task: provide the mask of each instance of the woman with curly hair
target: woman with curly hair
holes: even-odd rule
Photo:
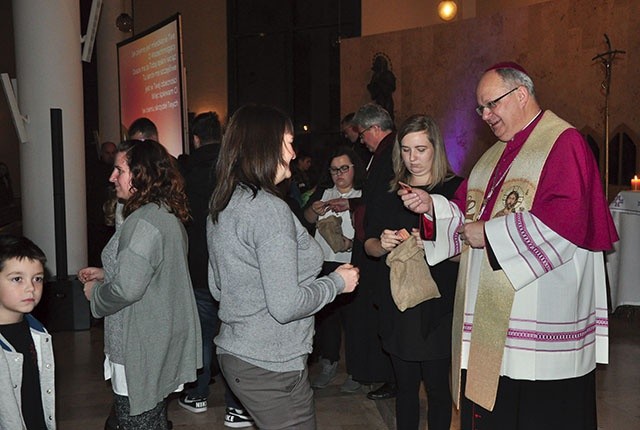
[[[97,318],[105,317],[105,379],[111,379],[117,418],[122,429],[168,429],[166,414],[166,398],[172,392],[181,390],[183,384],[196,379],[196,369],[202,366],[202,346],[197,311],[187,264],[187,240],[183,223],[189,219],[189,215],[183,180],[174,161],[163,146],[152,140],[123,142],[119,146],[110,180],[115,186],[117,197],[125,202],[123,210],[124,221],[102,252],[103,268],[88,267],[80,270],[77,277],[84,283],[85,296],[91,301],[92,314]]]

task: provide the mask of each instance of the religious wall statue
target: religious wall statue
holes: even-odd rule
[[[391,117],[394,118],[394,104],[392,95],[396,88],[396,77],[390,69],[390,59],[385,53],[379,52],[374,55],[372,63],[372,68],[373,74],[367,88],[370,93],[372,101],[378,104],[387,110]]]

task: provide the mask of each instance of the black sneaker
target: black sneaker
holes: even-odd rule
[[[227,407],[224,422],[224,426],[232,428],[244,428],[253,426],[254,422],[250,415],[245,410]]]
[[[207,411],[208,402],[206,397],[198,398],[193,398],[189,396],[185,391],[180,396],[178,403],[181,407],[194,413],[201,413]]]
[[[115,415],[110,415],[107,419],[105,423],[104,430],[120,430],[120,426]]]

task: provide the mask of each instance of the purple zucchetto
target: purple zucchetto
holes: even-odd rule
[[[508,62],[500,62],[493,65],[485,70],[485,73],[492,70],[505,69],[512,69],[517,70],[523,73],[528,76],[529,76],[528,72],[520,65],[514,62],[510,62],[506,61]]]

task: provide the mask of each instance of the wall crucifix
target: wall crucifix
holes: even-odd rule
[[[605,33],[604,35],[607,46],[607,51],[599,54],[592,58],[592,61],[600,60],[604,67],[605,73],[605,79],[602,81],[601,86],[604,91],[605,97],[605,107],[604,111],[605,127],[604,133],[605,163],[605,186],[604,184],[606,197],[608,200],[609,176],[609,102],[609,98],[611,85],[612,71],[612,66],[615,59],[618,54],[625,54],[627,51],[613,49],[608,35]]]

